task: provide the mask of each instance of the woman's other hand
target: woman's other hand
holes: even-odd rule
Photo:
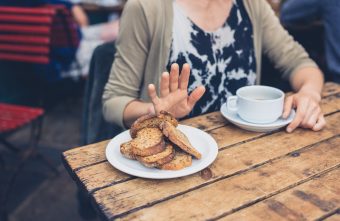
[[[172,64],[170,74],[168,72],[164,72],[161,77],[160,88],[160,96],[157,95],[155,86],[151,83],[148,87],[148,92],[154,107],[150,109],[150,112],[158,114],[162,110],[168,111],[172,114],[177,118],[184,117],[189,114],[198,100],[204,95],[205,89],[202,85],[193,90],[189,96],[188,91],[188,87],[190,71],[190,68],[188,64],[184,64],[182,68],[181,74],[179,76],[179,68],[178,64]]]
[[[321,98],[320,94],[312,90],[303,90],[303,89],[298,92],[286,98],[284,106],[283,118],[287,118],[292,108],[296,108],[296,113],[295,117],[291,123],[287,127],[287,132],[291,132],[299,126],[305,128],[311,129],[314,131],[318,131],[325,127],[326,123],[320,105]]]

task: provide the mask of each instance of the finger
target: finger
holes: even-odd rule
[[[189,105],[190,109],[192,109],[198,100],[204,95],[205,91],[205,87],[204,86],[200,86],[198,87],[192,92],[188,98],[188,107]]]
[[[297,111],[296,115],[293,120],[288,126],[287,128],[287,132],[289,133],[293,131],[300,125],[302,121],[305,117],[306,109],[307,107],[306,102],[303,102],[297,106]]]
[[[323,114],[320,114],[318,118],[318,121],[317,122],[312,129],[314,131],[319,131],[326,126],[326,122],[324,118]]]
[[[282,117],[286,119],[289,115],[293,106],[293,98],[294,97],[290,96],[286,98],[284,105],[284,110],[282,116]]]
[[[171,65],[170,80],[170,92],[176,91],[178,88],[179,69],[179,68],[178,64],[175,63]]]
[[[303,121],[302,125],[304,128],[308,128],[312,129],[315,125],[317,123],[319,115],[320,115],[320,112],[314,112],[309,118],[307,121]]]
[[[190,72],[190,68],[189,63],[188,65],[187,63],[183,65],[179,81],[179,88],[183,90],[187,90],[189,81]]]
[[[319,106],[314,106],[310,105],[308,108],[307,112],[304,119],[302,121],[301,125],[305,128],[312,128],[315,124],[317,120],[320,113],[321,113],[320,108],[317,107]]]
[[[162,75],[161,80],[161,85],[160,96],[162,97],[166,97],[169,93],[170,92],[169,89],[169,74],[168,72],[164,72]]]
[[[149,106],[147,110],[148,114],[150,114],[154,115],[156,113],[155,108],[155,107],[153,104]]]
[[[155,87],[153,84],[149,84],[148,87],[148,93],[151,100],[154,105],[157,105],[159,102],[159,97],[157,95]]]

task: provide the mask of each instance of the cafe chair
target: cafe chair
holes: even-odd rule
[[[80,38],[76,23],[73,19],[69,9],[62,5],[44,5],[37,7],[14,7],[0,6],[0,60],[22,63],[46,65],[52,61],[53,50],[57,48],[78,48]],[[2,200],[0,198],[0,220],[7,220],[6,204],[14,182],[20,170],[28,159],[35,157],[40,159],[53,171],[58,175],[58,171],[49,160],[37,151],[37,144],[40,137],[43,117],[45,110],[41,108],[34,108],[4,103],[0,103],[0,144],[18,155],[20,161],[14,170],[5,189]],[[32,126],[28,148],[22,150],[9,143],[6,139],[7,135],[16,131],[29,124]],[[0,166],[5,167],[4,160],[0,157]]]
[[[108,80],[110,73],[111,68],[114,58],[115,50],[115,46],[114,42],[109,42],[103,44],[99,46],[95,49],[91,59],[89,74],[86,84],[85,91],[84,99],[83,116],[83,122],[82,141],[84,145],[93,143],[109,139],[113,137],[123,130],[116,125],[106,122],[102,114],[102,97],[105,85]]]
[[[3,197],[0,202],[1,206],[0,216],[3,220],[7,220],[7,214],[6,207],[10,192],[15,180],[24,164],[26,163],[28,159],[35,157],[42,160],[47,166],[57,174],[58,174],[58,170],[54,167],[50,160],[37,151],[37,145],[41,135],[42,122],[43,118],[44,110],[41,108],[35,108],[24,106],[15,105],[3,103],[0,103],[0,144],[8,150],[14,153],[19,157],[20,161],[15,167],[10,177],[4,190]],[[24,149],[20,149],[9,142],[6,138],[9,134],[11,134],[28,125],[31,124],[30,138],[28,143],[28,147]],[[2,167],[5,168],[5,164],[3,159],[0,155]]]
[[[77,47],[79,44],[79,34],[77,31],[77,26],[68,9],[62,5],[47,5],[39,7],[0,7],[0,60],[2,60],[40,64],[47,64],[50,62],[52,49],[56,47]]]

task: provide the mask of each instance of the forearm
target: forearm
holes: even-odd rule
[[[317,68],[311,67],[307,67],[299,70],[293,75],[290,81],[291,81],[291,85],[294,90],[295,91],[299,92],[300,91],[308,91],[321,99],[321,94],[324,82],[324,80],[322,72]]]
[[[123,119],[125,126],[129,128],[136,119],[141,116],[147,114],[151,111],[153,107],[152,103],[149,103],[143,102],[139,100],[134,100],[129,103],[128,104],[125,109],[123,115]]]

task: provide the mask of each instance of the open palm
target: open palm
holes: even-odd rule
[[[203,95],[206,89],[202,86],[197,87],[189,96],[188,91],[188,85],[190,72],[190,68],[188,64],[184,64],[182,68],[181,75],[179,75],[179,68],[178,64],[172,64],[170,74],[167,71],[162,74],[160,86],[160,97],[157,95],[155,86],[151,83],[148,87],[150,97],[154,107],[153,111],[157,114],[162,110],[168,111],[173,114],[176,118],[180,118],[188,115],[193,108],[196,103]]]

